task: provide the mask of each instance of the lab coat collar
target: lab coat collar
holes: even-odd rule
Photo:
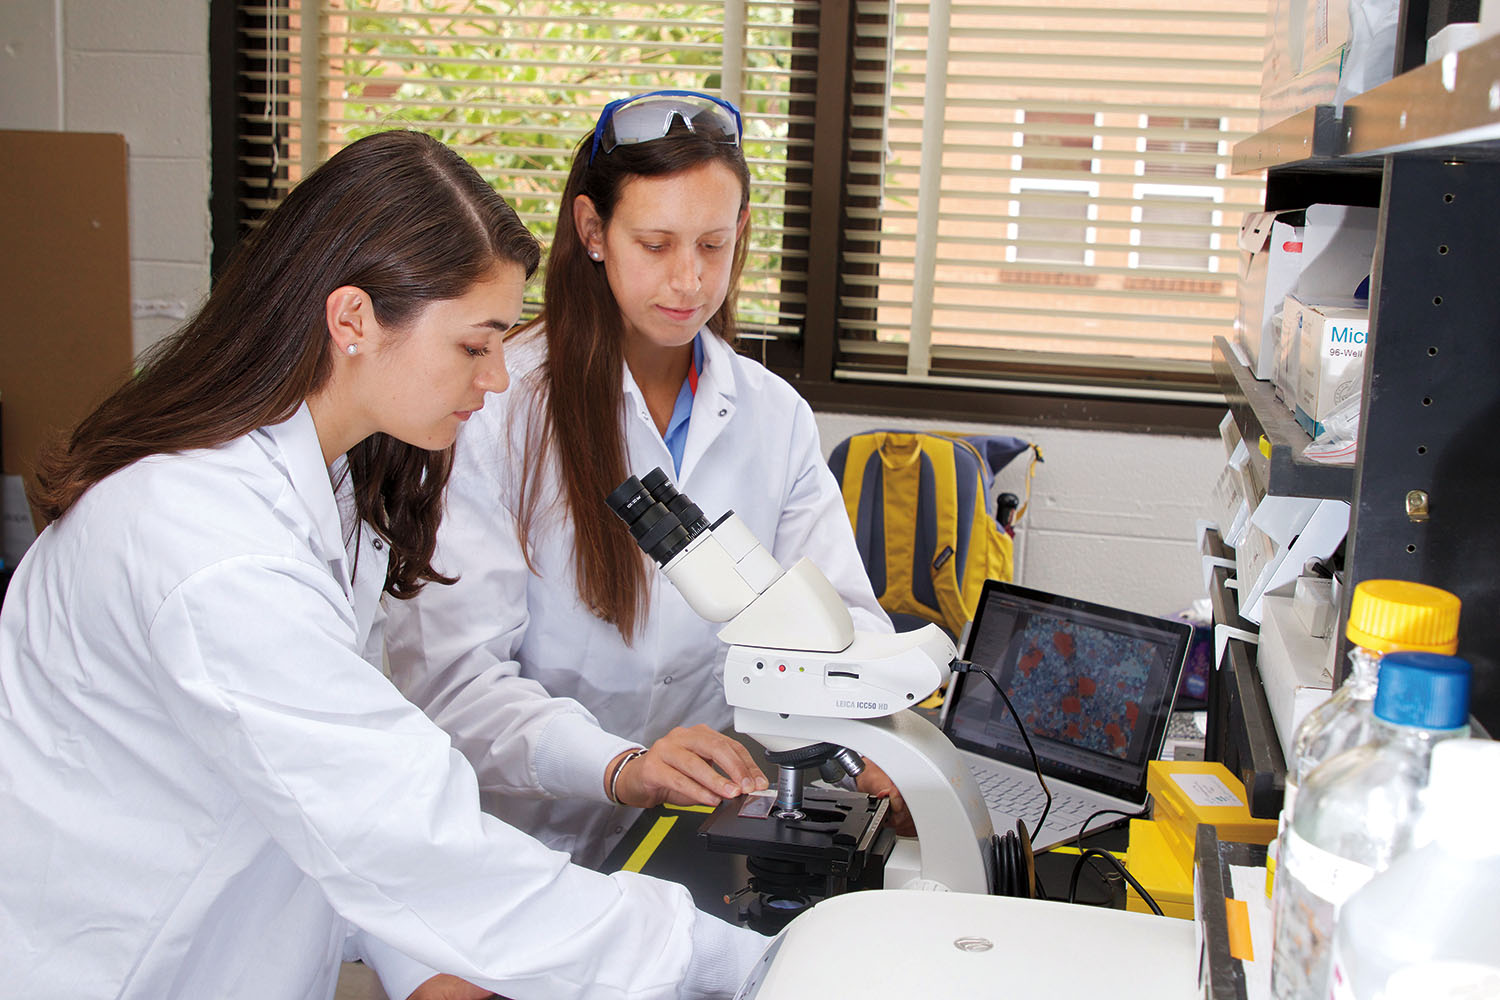
[[[352,577],[348,560],[338,499],[335,495],[333,483],[335,476],[342,478],[343,491],[352,491],[352,485],[344,474],[347,464],[341,456],[332,473],[324,463],[321,445],[309,407],[305,402],[284,422],[263,427],[256,432],[269,438],[283,463],[295,494],[305,506],[314,529],[312,541],[319,556],[327,562],[346,595],[353,600]]]
[[[694,467],[712,443],[728,425],[736,409],[737,388],[734,349],[717,336],[705,329],[699,335],[704,347],[703,365],[699,374],[698,389],[693,401],[693,410],[683,457],[679,482],[685,482]]]
[[[705,327],[700,333],[700,340],[704,349],[703,365],[699,375],[698,395],[703,395],[706,389],[714,395],[714,402],[718,408],[728,404],[732,408],[737,392],[734,376],[734,349]]]
[[[705,327],[699,331],[699,339],[703,346],[703,365],[699,373],[698,387],[693,402],[692,414],[678,482],[686,481],[692,467],[734,415],[736,392],[734,350],[720,338]],[[643,396],[627,364],[622,362],[624,385],[628,411],[633,411],[635,418],[656,431]],[[661,445],[661,457],[653,461],[665,468],[672,464],[671,455],[663,441]]]

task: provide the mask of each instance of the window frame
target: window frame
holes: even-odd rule
[[[879,373],[835,374],[839,356],[841,286],[839,264],[847,204],[844,180],[849,151],[846,121],[853,84],[855,6],[852,0],[823,0],[818,15],[818,71],[813,91],[806,96],[813,108],[811,159],[803,167],[810,176],[811,192],[803,214],[807,221],[805,285],[807,296],[801,337],[747,340],[743,346],[792,383],[816,410],[950,421],[1051,426],[1201,436],[1215,435],[1225,401],[1211,376],[1166,376],[1185,390],[1175,399],[1145,398],[1133,384],[1145,366],[1066,367],[1042,362],[1023,365],[989,362],[974,364],[974,374],[1003,370],[1007,381],[997,386],[964,384],[962,360],[942,362],[942,370],[955,372],[947,383],[911,383]],[[236,109],[243,98],[237,85],[244,67],[237,46],[240,18],[237,0],[210,0],[211,171],[212,273],[218,274],[247,223],[236,196],[240,160]],[[1055,381],[1062,372],[1087,381],[1060,388]]]

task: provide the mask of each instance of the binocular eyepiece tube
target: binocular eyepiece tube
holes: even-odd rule
[[[670,512],[676,515],[691,539],[708,529],[710,525],[704,514],[686,495],[679,492],[662,469],[658,467],[642,477],[641,482],[655,500],[667,507]]]
[[[665,566],[696,537],[710,526],[700,509],[674,487],[663,470],[658,467],[642,479],[632,476],[606,496],[606,503],[626,524],[637,543],[658,565]]]

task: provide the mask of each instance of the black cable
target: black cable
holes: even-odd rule
[[[1038,757],[1027,732],[1010,700],[997,680],[987,671],[969,662],[955,660],[953,668],[959,672],[977,672],[986,678],[996,689],[1013,718],[1030,754],[1034,770],[1045,796],[1045,804],[1039,820],[1029,833],[1029,837],[1033,840],[1043,827],[1052,803],[1052,796],[1040,769]]]
[[[1114,895],[1115,887],[1111,884],[1119,881],[1118,875],[1100,870],[1083,852],[1074,861],[1069,883],[1068,893],[1061,899],[1066,902],[1072,904],[1112,907],[1114,903]],[[1095,902],[1079,899],[1077,894],[1079,877],[1085,866],[1097,875],[1104,894]]]
[[[1133,887],[1155,915],[1162,916],[1163,912],[1154,899],[1111,853],[1095,848],[1086,848],[1080,855],[1079,860],[1075,864],[1070,881],[1068,902],[1075,902],[1078,880],[1085,862],[1094,856],[1106,861]]]
[[[1087,827],[1095,818],[1105,815],[1115,815],[1126,818],[1140,818],[1144,816],[1144,812],[1130,812],[1114,809],[1101,809],[1092,813],[1084,820],[1075,837],[1075,844],[1081,854],[1084,850],[1083,839],[1088,833]],[[1108,825],[1098,829],[1100,830],[1106,829]]]

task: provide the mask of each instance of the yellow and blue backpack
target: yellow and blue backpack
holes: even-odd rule
[[[860,553],[880,603],[900,629],[934,621],[956,637],[974,614],[984,579],[1014,579],[1013,526],[1025,512],[1024,501],[998,505],[989,497],[994,475],[1022,453],[1032,452],[1026,491],[1029,497],[1031,478],[1042,454],[1036,446],[1019,438],[995,435],[968,436],[928,431],[875,430],[851,436],[834,448],[828,462],[841,488]]]

